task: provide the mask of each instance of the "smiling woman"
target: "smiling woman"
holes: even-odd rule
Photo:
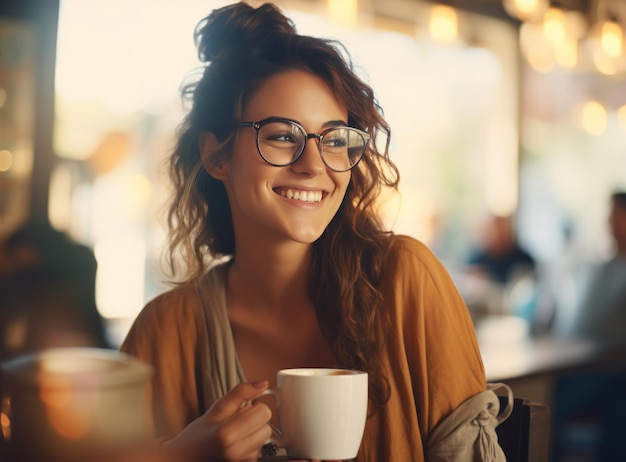
[[[272,3],[254,7],[242,2],[214,10],[197,25],[195,37],[200,57],[205,64],[201,74],[182,89],[190,104],[168,164],[174,189],[169,208],[169,269],[183,282],[148,303],[135,321],[121,349],[155,366],[155,374],[149,390],[156,436],[160,436],[163,451],[175,460],[272,460],[275,450],[264,445],[279,423],[273,405],[256,399],[276,384],[278,371],[296,368],[340,368],[367,372],[369,416],[356,460],[450,460],[450,455],[467,460],[504,461],[497,439],[498,397],[488,389],[471,318],[447,271],[427,247],[415,239],[386,231],[377,214],[377,200],[383,188],[397,189],[399,174],[379,136],[389,141],[390,130],[372,88],[356,74],[347,51],[339,42],[298,34],[293,23]],[[287,442],[278,457],[303,457]],[[184,267],[176,265],[182,254]]]

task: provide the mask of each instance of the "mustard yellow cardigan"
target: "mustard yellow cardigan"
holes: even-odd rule
[[[455,421],[453,412],[470,399],[485,392],[487,387],[483,365],[472,321],[463,300],[445,268],[425,245],[408,236],[394,236],[392,256],[387,260],[386,281],[382,288],[392,322],[382,366],[391,386],[391,397],[385,407],[368,420],[357,461],[362,462],[439,460],[434,453],[431,459],[428,451],[447,446],[429,437],[434,428],[448,417],[447,423]],[[155,373],[148,390],[153,412],[152,418],[157,435],[174,435],[207,410],[213,402],[245,378],[237,357],[226,309],[224,278],[224,264],[211,269],[200,284],[176,288],[157,297],[146,305],[133,324],[121,349],[154,366]],[[488,431],[478,434],[470,416],[464,427],[468,432],[455,440],[465,447],[456,452],[466,455],[446,460],[483,461],[485,443],[498,453],[488,460],[504,460],[495,435],[495,418],[485,419]]]

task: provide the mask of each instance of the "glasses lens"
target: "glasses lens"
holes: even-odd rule
[[[329,168],[338,171],[347,171],[357,164],[365,151],[367,140],[360,131],[347,127],[338,127],[325,132],[321,142],[321,150],[324,161]]]
[[[267,162],[276,166],[280,166],[287,165],[293,162],[300,153],[306,141],[306,135],[298,126],[287,121],[275,121],[266,124],[261,127],[258,132],[258,142],[260,153]]]

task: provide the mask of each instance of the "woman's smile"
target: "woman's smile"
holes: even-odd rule
[[[285,198],[298,201],[310,203],[317,203],[321,202],[324,196],[324,191],[320,190],[303,190],[295,188],[285,188],[282,187],[278,188],[273,188],[275,192]]]

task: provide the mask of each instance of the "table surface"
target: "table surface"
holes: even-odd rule
[[[503,319],[477,326],[477,333],[488,382],[498,382],[529,377],[544,374],[554,374],[577,368],[588,367],[617,358],[623,360],[625,350],[611,347],[586,340],[561,338],[550,336],[531,337],[515,320]]]

